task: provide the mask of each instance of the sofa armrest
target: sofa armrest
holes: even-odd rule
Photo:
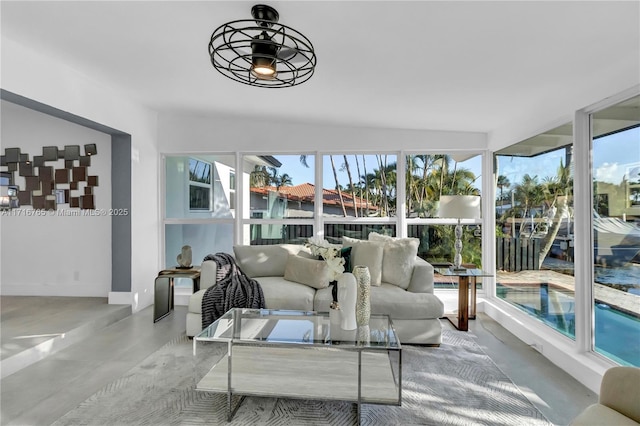
[[[202,262],[201,266],[200,277],[200,290],[208,288],[212,286],[216,283],[217,265],[215,261],[211,260],[207,260]]]
[[[407,291],[415,293],[434,293],[434,267],[422,258],[416,257],[414,266],[410,282]]]
[[[637,384],[640,380],[640,368],[627,366],[617,366],[607,370],[604,375],[601,384],[599,398],[600,404],[604,405],[620,413],[636,422],[640,422],[640,391]]]

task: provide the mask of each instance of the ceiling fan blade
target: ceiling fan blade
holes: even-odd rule
[[[298,55],[298,50],[294,48],[284,47],[283,46],[278,53],[278,58],[284,60],[289,60],[295,56],[297,53]]]
[[[277,54],[277,58],[283,61],[287,61],[291,63],[299,63],[304,62],[309,60],[297,49],[288,47],[282,47]],[[236,48],[235,50],[239,55],[251,58],[252,54],[251,48]]]
[[[285,47],[280,49],[277,55],[280,60],[287,61],[293,63],[298,63],[308,61],[308,59],[305,55],[301,54],[299,50],[295,48]]]

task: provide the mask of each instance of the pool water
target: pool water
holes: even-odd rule
[[[507,287],[497,282],[496,295],[570,338],[575,339],[575,322],[574,299],[573,294],[555,289],[545,284],[537,286]],[[640,318],[625,313],[603,304],[596,304],[595,315],[595,350],[621,364],[640,367]]]
[[[640,367],[640,319],[611,308],[606,305],[600,304],[596,304],[595,315],[595,341],[596,351],[606,356],[623,365],[630,365]]]

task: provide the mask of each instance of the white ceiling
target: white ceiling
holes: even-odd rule
[[[281,22],[300,31],[313,42],[319,60],[315,74],[308,82],[292,88],[270,89],[250,87],[225,78],[211,66],[207,48],[212,31],[226,21],[250,18],[250,8],[258,2],[233,1],[43,2],[1,2],[2,36],[31,47],[74,68],[156,110],[194,113],[273,117],[289,121],[416,129],[462,130],[487,132],[509,122],[512,117],[521,117],[523,109],[533,110],[560,98],[565,90],[596,77],[600,72],[640,54],[640,4],[636,1],[617,2],[603,1],[531,2],[441,1],[385,2],[285,1],[267,2],[278,10]]]

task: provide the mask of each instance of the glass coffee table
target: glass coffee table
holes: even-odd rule
[[[193,338],[193,352],[196,362],[210,363],[212,367],[202,378],[198,377],[196,389],[200,391],[223,393],[227,394],[227,417],[230,422],[245,396],[347,401],[357,404],[357,420],[360,425],[361,404],[402,405],[402,365],[401,346],[389,315],[372,315],[369,325],[350,331],[342,330],[338,323],[331,321],[328,313],[278,310],[237,308],[229,311]],[[225,342],[225,352],[215,360],[210,351],[199,351],[203,346],[215,342]],[[240,397],[234,408],[233,396]]]

